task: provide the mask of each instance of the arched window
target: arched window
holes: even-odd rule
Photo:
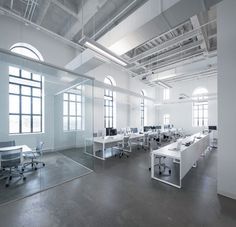
[[[207,96],[208,90],[205,88],[199,87],[201,88],[196,88],[193,93],[193,98],[192,113],[192,117],[193,121],[192,122],[194,127],[197,127],[208,126],[208,105]]]
[[[112,91],[114,90],[108,89],[106,88],[104,91],[104,127],[107,128],[115,128],[115,92]],[[113,78],[109,76],[108,76],[104,78],[104,83],[113,86],[117,85],[116,84]]]
[[[14,66],[9,66],[9,134],[34,133],[38,133],[43,131],[43,121],[42,117],[43,101],[43,79],[41,75],[31,72],[28,70]],[[43,59],[41,55],[37,49],[28,44],[22,43],[17,43],[11,47],[11,51],[36,60],[43,61]]]
[[[144,127],[145,117],[145,103],[144,96],[145,94],[143,90],[141,90],[141,95],[143,96],[140,101],[140,109],[141,123],[141,127]]]

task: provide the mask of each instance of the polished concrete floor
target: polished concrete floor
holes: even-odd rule
[[[3,179],[0,180],[0,204],[2,204],[10,201],[19,199],[25,197],[54,186],[81,176],[91,173],[91,171],[70,158],[57,152],[50,152],[44,154],[42,158],[38,161],[42,161],[46,164],[44,168],[40,168],[41,164],[37,170],[32,170],[31,166],[25,168],[24,175],[26,178],[25,182],[19,178],[13,178],[11,182],[9,187],[5,187],[5,180]],[[77,158],[79,152],[76,149],[75,155]],[[0,227],[1,225],[1,219],[0,221]]]
[[[236,201],[216,195],[216,174],[217,154],[215,150],[200,160],[197,168],[192,169],[190,173],[185,177],[183,184],[183,188],[180,190],[151,179],[149,169],[149,154],[145,152],[133,152],[129,158],[123,157],[124,158],[113,157],[105,161],[95,160],[95,172],[84,177],[75,180],[33,196],[7,205],[0,208],[0,226],[7,227],[35,226],[44,227],[76,227],[80,226],[103,227],[130,226],[135,227],[170,226],[191,227],[195,226],[200,227],[236,227]]]

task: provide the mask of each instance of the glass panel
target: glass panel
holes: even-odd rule
[[[20,89],[19,91],[19,85],[11,84],[9,84],[9,93],[19,94]]]
[[[81,103],[77,103],[77,117],[78,115],[81,116],[82,115],[81,108]]]
[[[206,110],[204,110],[204,117],[207,118],[208,118],[208,111]]]
[[[68,117],[63,117],[63,130],[66,131],[68,130]]]
[[[31,88],[30,87],[22,86],[21,89],[21,93],[24,95],[29,95],[30,97],[31,93]]]
[[[41,99],[39,98],[33,98],[33,114],[41,114]]]
[[[41,132],[41,117],[39,116],[34,116],[33,119],[33,132]]]
[[[21,77],[24,78],[31,79],[31,73],[27,71],[23,70],[21,72]]]
[[[19,68],[14,67],[10,66],[9,67],[9,75],[18,76],[19,76]]]
[[[74,94],[70,94],[70,101],[75,101],[76,97]]]
[[[77,102],[81,102],[81,95],[77,95]]]
[[[19,100],[19,96],[15,95],[9,95],[9,113],[19,113],[19,106],[20,108]]]
[[[68,103],[69,102],[65,101],[63,103],[63,115],[68,115]]]
[[[70,117],[70,130],[75,130],[76,128],[76,118],[74,117]]]
[[[27,133],[31,132],[31,117],[26,115],[22,115],[22,131],[23,133]]]
[[[33,78],[32,79],[34,80],[41,81],[41,75],[37,74],[33,74]]]
[[[40,87],[40,83],[38,82],[36,82],[32,81],[19,78],[10,77],[9,80],[10,82],[19,84],[32,86],[35,87]]]
[[[35,88],[31,89],[33,90],[33,96],[41,97],[41,89]]]
[[[9,118],[9,133],[19,133],[19,115],[10,115]]]
[[[64,100],[68,100],[68,93],[64,93],[63,96]]]
[[[70,102],[70,115],[76,115],[76,105],[75,104],[77,103],[73,102]]]
[[[77,130],[81,130],[82,129],[81,124],[82,126],[82,121],[81,117],[77,117]]]
[[[23,96],[21,98],[21,102],[22,108],[21,110],[23,114],[30,114],[31,112],[31,99],[32,98]]]

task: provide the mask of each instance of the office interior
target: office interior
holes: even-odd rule
[[[236,206],[236,180],[234,175],[235,147],[234,131],[235,109],[233,102],[235,95],[235,44],[236,33],[232,23],[235,19],[236,2],[232,0],[93,0],[55,0],[51,1],[37,0],[2,0],[0,4],[0,92],[0,207],[0,225],[7,226],[151,226],[235,226],[236,220],[234,213]]]

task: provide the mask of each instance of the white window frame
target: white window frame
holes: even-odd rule
[[[170,98],[170,89],[168,88],[164,88],[163,91],[163,100],[169,100]]]

